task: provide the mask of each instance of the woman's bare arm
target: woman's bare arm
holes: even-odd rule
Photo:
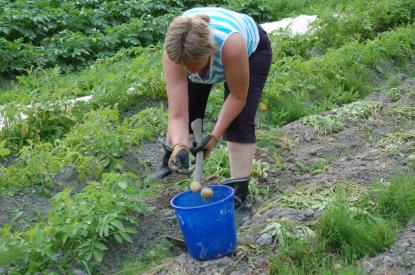
[[[222,61],[225,67],[226,79],[230,92],[230,93],[223,105],[219,115],[218,120],[211,134],[217,138],[221,137],[232,122],[240,113],[245,106],[249,84],[249,66],[248,55],[245,40],[239,33],[235,33],[228,38],[222,50]]]
[[[184,66],[172,62],[166,53],[163,53],[163,61],[164,77],[166,82],[168,102],[168,142],[171,146],[179,143],[184,144],[188,144],[189,136],[188,96],[188,89],[187,78]]]

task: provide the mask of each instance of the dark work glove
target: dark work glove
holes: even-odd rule
[[[214,136],[209,134],[210,135],[205,136],[202,141],[201,144],[194,144],[191,150],[192,154],[195,155],[199,152],[202,151],[204,152],[204,158],[208,157],[208,156],[213,149],[215,145],[216,145],[218,141]]]
[[[189,154],[190,150],[188,146],[183,144],[175,144],[173,147],[173,151],[171,155],[168,163],[168,167],[173,171],[182,174],[189,174]]]

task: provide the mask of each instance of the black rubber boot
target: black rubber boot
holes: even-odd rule
[[[158,181],[166,177],[172,173],[171,169],[168,166],[168,164],[170,157],[172,153],[172,149],[165,144],[163,142],[163,148],[164,146],[165,153],[162,160],[162,163],[159,169],[151,175],[151,179],[155,181]]]
[[[235,214],[236,218],[236,222],[238,226],[240,225],[251,217],[253,213],[252,209],[252,205],[247,204],[246,201],[249,191],[249,185],[250,177],[245,178],[235,179],[228,179],[221,182],[222,185],[226,185],[232,187],[235,191],[234,200]]]

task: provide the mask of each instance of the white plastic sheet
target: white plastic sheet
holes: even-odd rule
[[[308,32],[310,28],[310,24],[317,19],[317,15],[301,15],[294,18],[286,18],[279,21],[264,23],[260,25],[267,33],[272,34],[276,34],[281,31],[286,33],[291,36],[302,35]]]

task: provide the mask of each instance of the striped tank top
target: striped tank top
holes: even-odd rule
[[[213,84],[225,81],[225,73],[223,64],[221,59],[222,55],[222,48],[228,37],[232,34],[236,32],[241,34],[245,40],[249,57],[256,49],[259,42],[259,34],[257,26],[254,20],[250,16],[221,8],[208,7],[204,8],[195,8],[185,11],[183,15],[188,16],[196,14],[207,14],[210,19],[209,25],[215,42],[216,42],[217,49],[215,54],[211,56],[210,65],[203,79],[197,74],[187,73],[188,78],[194,83]]]

